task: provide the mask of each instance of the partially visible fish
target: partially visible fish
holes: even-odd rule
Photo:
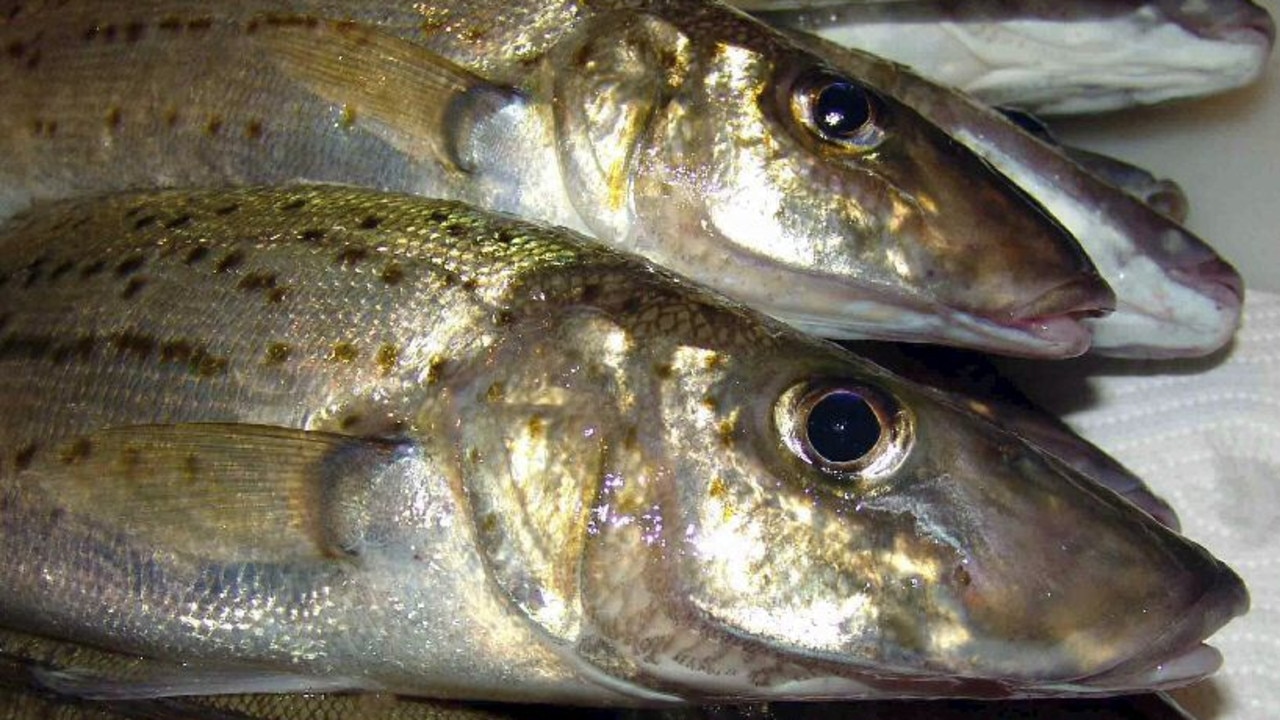
[[[1169,217],[1100,179],[1062,152],[1019,127],[997,111],[982,105],[961,92],[926,81],[901,66],[890,65],[860,52],[840,48],[818,38],[810,38],[841,71],[856,74],[875,89],[898,97],[997,168],[1050,212],[1074,234],[1117,294],[1116,311],[1105,317],[1086,320],[1093,333],[1092,353],[1126,357],[1177,357],[1206,355],[1226,345],[1238,327],[1244,290],[1242,279],[1233,267],[1201,240]]]
[[[844,346],[896,374],[954,396],[955,401],[1032,444],[1129,501],[1171,529],[1180,530],[1180,522],[1175,510],[1139,477],[1105,452],[1075,432],[1058,417],[1037,406],[1016,385],[1005,378],[988,356],[973,352],[928,345],[863,342],[845,342]]]
[[[336,187],[135,194],[44,206],[10,223],[0,240],[0,392],[7,401],[0,441],[0,557],[0,625],[146,657],[151,662],[126,681],[83,674],[58,677],[57,690],[84,698],[349,691],[584,704],[655,704],[727,700],[1105,694],[1182,685],[1214,671],[1221,658],[1201,641],[1248,607],[1246,588],[1226,565],[1105,489],[951,399],[696,287],[651,265],[559,232],[448,203]]]
[[[0,216],[34,200],[149,187],[334,182],[457,199],[588,232],[605,242],[646,256],[808,331],[830,336],[945,342],[1013,354],[1059,358],[1084,352],[1090,337],[1080,319],[1109,312],[1115,298],[1071,236],[982,161],[893,97],[875,92],[777,31],[717,4],[700,2],[525,3],[515,13],[507,2],[438,3],[257,0],[213,5],[193,0],[118,2],[13,3],[0,33],[0,184]]]
[[[1125,191],[1156,211],[1179,223],[1185,222],[1189,210],[1188,201],[1181,187],[1173,180],[1166,178],[1158,178],[1149,171],[1119,159],[1077,147],[1064,145],[1043,121],[1031,114],[1007,108],[999,108],[1000,112],[1020,127],[1056,147],[1074,162],[1107,183]]]
[[[941,84],[957,87],[992,105],[1010,105],[1046,115],[1092,113],[1216,93],[1250,84],[1262,73],[1274,44],[1275,24],[1266,10],[1247,0],[1017,0],[818,0],[814,2],[731,0],[735,4],[779,26],[814,33],[839,44],[905,63],[921,74]]]

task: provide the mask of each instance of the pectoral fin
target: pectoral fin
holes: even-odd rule
[[[19,491],[100,526],[119,528],[146,545],[219,563],[288,561],[333,558],[346,554],[361,541],[348,535],[360,530],[351,526],[349,508],[360,503],[362,491],[384,475],[402,456],[407,444],[328,433],[264,426],[227,424],[180,424],[112,428],[83,436],[35,456],[30,466],[15,479]]]
[[[344,108],[344,117],[356,124],[367,118],[379,125],[374,131],[393,146],[414,158],[433,157],[444,165],[467,172],[470,163],[461,149],[472,126],[522,98],[516,91],[495,84],[422,47],[364,25],[347,22],[330,22],[304,28],[284,28],[262,35],[261,40],[286,74],[300,81],[319,96]]]

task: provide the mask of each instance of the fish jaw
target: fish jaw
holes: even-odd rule
[[[857,80],[831,74],[823,60],[747,18],[709,8],[700,17],[600,17],[585,28],[579,44],[563,49],[585,71],[558,77],[554,94],[562,155],[584,221],[601,237],[624,235],[621,245],[789,322],[835,335],[950,342],[1015,354],[1046,357],[1079,354],[1087,340],[1078,320],[1109,311],[1115,299],[1072,236],[990,167],[910,109],[870,90],[855,90],[871,110],[866,133],[875,148],[835,141],[813,128],[812,96],[837,82],[856,88]],[[669,69],[664,82],[635,74],[637,57]],[[695,37],[685,29],[705,20],[708,37]],[[615,148],[625,138],[632,149]]]

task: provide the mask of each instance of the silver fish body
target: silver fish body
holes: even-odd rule
[[[0,204],[10,213],[34,200],[149,187],[336,182],[459,200],[576,229],[650,258],[806,330],[830,336],[940,341],[1035,357],[1082,353],[1090,339],[1080,320],[1110,311],[1114,296],[1070,235],[981,160],[899,102],[833,70],[827,60],[761,23],[712,2],[526,3],[513,12],[507,3],[252,2],[217,6],[179,0],[142,3],[24,3],[0,32],[0,44],[14,49],[0,58],[0,149],[9,158],[0,171]]]
[[[839,49],[814,37],[840,70],[861,75],[867,83],[900,99],[952,134],[956,141],[974,150],[1039,202],[1075,235],[1118,296],[1115,313],[1085,321],[1093,333],[1091,352],[1111,356],[1156,358],[1206,355],[1226,345],[1239,325],[1244,289],[1239,273],[1207,244],[1165,214],[1103,180],[1065,152],[1042,141],[997,112],[952,89],[931,83],[901,66],[891,66],[857,51]]]
[[[0,241],[0,389],[6,400],[0,455],[0,557],[0,625],[134,654],[181,670],[118,682],[73,675],[61,687],[72,694],[124,696],[345,690],[542,702],[632,704],[761,699],[1104,694],[1185,684],[1215,669],[1218,655],[1200,641],[1248,606],[1244,585],[1224,564],[1111,493],[951,400],[628,257],[549,230],[452,204],[338,187],[129,195],[46,206],[10,223]]]
[[[939,83],[960,88],[993,105],[1008,105],[1046,114],[1093,113],[1207,95],[1247,85],[1262,73],[1274,44],[1275,24],[1266,10],[1247,0],[1120,0],[1048,1],[948,0],[837,0],[811,3],[762,0],[740,0],[734,3],[777,25],[814,33],[840,44],[901,62]]]

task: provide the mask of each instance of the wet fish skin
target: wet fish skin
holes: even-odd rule
[[[744,15],[710,2],[524,3],[513,13],[508,3],[254,2],[210,9],[202,2],[158,0],[145,3],[27,3],[0,32],[0,44],[17,49],[1,58],[0,148],[10,158],[0,170],[0,211],[12,212],[33,200],[148,187],[335,182],[455,199],[576,229],[648,257],[809,331],[831,336],[943,341],[1020,355],[1061,357],[1081,353],[1090,340],[1079,319],[1109,311],[1114,297],[1071,237],[982,162],[892,97],[864,93],[857,80],[830,74],[823,58]],[[815,126],[813,103],[834,85],[849,115],[869,115],[849,139],[827,137]]]
[[[1244,287],[1239,273],[1202,240],[1165,215],[1101,180],[1068,156],[1038,139],[1001,115],[957,91],[928,82],[901,66],[888,64],[859,52],[840,48],[816,37],[809,41],[822,44],[824,54],[846,72],[857,73],[873,87],[899,97],[1005,173],[1073,232],[1117,293],[1116,311],[1105,317],[1085,320],[1093,334],[1091,352],[1101,355],[1142,358],[1195,357],[1209,354],[1228,343],[1239,323]]]
[[[334,187],[129,195],[45,207],[9,225],[0,243],[0,385],[9,409],[0,443],[0,554],[25,561],[0,565],[0,624],[181,665],[124,683],[64,677],[62,690],[86,697],[355,690],[540,702],[653,704],[682,700],[1103,694],[1183,684],[1214,670],[1218,656],[1199,642],[1248,606],[1242,581],[1219,561],[1110,493],[950,400],[626,256],[459,205]],[[815,436],[827,416],[840,423],[848,402],[866,402],[881,438],[857,450]]]
[[[1066,3],[1025,0],[1015,3],[992,0],[921,0],[882,2],[875,0],[839,0],[812,3],[763,0],[738,0],[733,3],[777,25],[818,34],[834,42],[902,62],[940,84],[956,86],[992,105],[1009,105],[1039,113],[1061,115],[1094,113],[1208,95],[1247,85],[1257,79],[1265,67],[1275,40],[1274,22],[1266,10],[1247,0],[1192,2],[1185,0],[1094,0]]]

